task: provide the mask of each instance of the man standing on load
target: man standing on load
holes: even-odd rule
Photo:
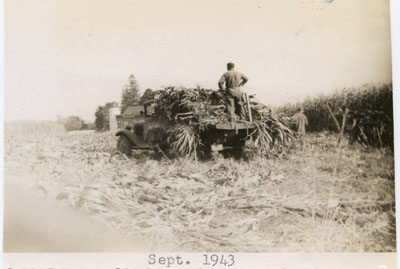
[[[248,80],[248,78],[243,74],[234,70],[234,63],[227,63],[227,72],[222,75],[218,83],[219,89],[226,92],[226,96],[228,101],[227,104],[227,109],[232,121],[236,119],[235,110],[240,120],[245,120],[245,112],[243,106],[243,94],[240,90],[241,86],[245,85]],[[225,83],[225,88],[223,87]]]

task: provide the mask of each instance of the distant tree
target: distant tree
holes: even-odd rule
[[[96,111],[95,114],[95,122],[96,130],[102,130],[104,126],[104,107],[100,106],[99,106]]]
[[[81,130],[95,130],[96,128],[95,123],[91,122],[89,122],[83,121],[83,126],[82,124]]]
[[[57,115],[57,123],[64,125],[65,125],[65,124],[67,120],[67,119],[59,115]]]
[[[140,97],[139,93],[140,89],[138,84],[133,74],[132,73],[129,77],[128,82],[124,87],[122,91],[121,106],[121,113],[123,113],[127,107],[134,104],[138,104],[140,101]]]
[[[154,95],[155,95],[152,89],[146,89],[146,90],[143,94],[140,101],[141,104],[145,104],[146,102],[151,101],[154,99]]]
[[[87,127],[87,130],[96,130],[96,126],[95,123],[91,122],[87,122],[89,123],[86,123]]]
[[[107,102],[104,107],[104,110],[105,108],[108,112],[108,109],[118,107],[118,103],[116,102]]]
[[[103,106],[98,106],[98,107],[95,113],[95,129],[99,131],[109,130],[109,109],[112,108],[118,107],[118,103],[116,102],[108,102]]]
[[[70,131],[81,130],[81,129],[83,125],[83,120],[82,120],[77,116],[69,116],[66,121],[64,125],[67,131]]]

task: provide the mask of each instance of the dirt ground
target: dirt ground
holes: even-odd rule
[[[307,135],[305,148],[291,153],[278,159],[268,159],[256,156],[248,161],[238,161],[221,157],[205,162],[196,162],[190,159],[163,160],[157,161],[139,151],[130,159],[115,153],[116,139],[112,133],[66,132],[58,129],[32,128],[31,132],[22,132],[28,127],[16,126],[14,131],[6,128],[5,155],[5,181],[4,251],[9,252],[132,252],[140,251],[251,252],[396,252],[393,154],[386,149],[364,148],[358,145],[349,146],[344,142],[341,151],[336,148],[337,136],[328,133]]]

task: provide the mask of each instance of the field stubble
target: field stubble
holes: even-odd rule
[[[5,131],[5,179],[15,177],[23,178],[26,185],[55,203],[66,205],[89,214],[91,220],[130,236],[144,238],[148,244],[143,246],[143,251],[293,252],[298,251],[323,252],[362,252],[395,251],[395,219],[393,158],[392,153],[385,150],[348,146],[344,141],[340,155],[337,151],[335,136],[329,134],[307,135],[305,149],[295,151],[284,159],[267,159],[255,157],[248,161],[241,161],[219,158],[206,162],[197,162],[187,159],[165,160],[157,161],[139,151],[130,159],[115,153],[116,139],[112,133],[65,133],[55,127],[46,133],[21,132],[24,129],[6,126]]]

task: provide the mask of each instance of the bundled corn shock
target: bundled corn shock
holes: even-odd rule
[[[165,118],[166,122],[173,122],[176,128],[169,128],[168,133],[173,141],[172,146],[180,153],[188,156],[195,152],[202,146],[199,134],[204,130],[215,124],[229,122],[231,121],[226,109],[226,100],[224,92],[201,88],[189,89],[181,87],[169,87],[156,93],[156,102],[157,104],[156,117],[161,118]],[[271,112],[269,108],[251,98],[250,102],[254,128],[249,135],[249,141],[248,146],[257,149],[257,153],[267,156],[278,156],[282,153],[287,153],[296,143],[295,133],[279,118]],[[177,128],[175,124],[179,124]]]

